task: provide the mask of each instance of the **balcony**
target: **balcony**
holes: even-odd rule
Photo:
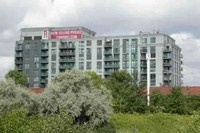
[[[147,74],[147,70],[141,70],[140,73],[143,74]]]
[[[165,48],[164,47],[163,52],[167,53],[172,52],[172,49],[170,48]]]
[[[104,71],[104,75],[109,75],[115,71],[113,70],[111,71]]]
[[[181,54],[180,57],[183,58],[183,54]]]
[[[120,61],[120,58],[119,57],[115,57],[114,56],[113,61]]]
[[[17,51],[22,51],[23,50],[22,46],[18,46],[14,49]]]
[[[48,50],[49,49],[48,46],[42,46],[41,49],[44,50]]]
[[[163,59],[172,59],[172,55],[163,55]]]
[[[17,53],[16,52],[15,57],[22,57],[22,54]]]
[[[16,66],[15,69],[20,70],[22,70],[22,66]]]
[[[147,67],[147,64],[146,63],[142,63],[141,62],[140,67]]]
[[[104,47],[112,47],[112,46],[111,42],[106,42],[104,45]]]
[[[41,83],[44,83],[42,84],[46,83],[45,84],[49,82],[48,81],[47,79],[41,79]]]
[[[164,76],[163,79],[165,81],[171,81],[172,79],[172,77],[170,76]]]
[[[105,63],[104,68],[119,68],[119,64],[106,64]]]
[[[147,53],[147,49],[140,49],[140,53]]]
[[[21,60],[15,60],[15,64],[22,64],[23,61]]]
[[[172,73],[172,70],[170,69],[165,69],[164,68],[163,73]]]
[[[41,63],[48,63],[48,59],[41,59]]]
[[[59,62],[75,62],[75,61],[74,57],[73,59],[59,59]]]
[[[67,44],[69,45],[60,45],[59,48],[62,49],[75,49],[75,45],[71,45]]]
[[[141,60],[146,60],[146,57],[145,56],[141,56],[140,59]]]
[[[172,66],[172,62],[165,62],[164,61],[163,66]]]
[[[46,65],[44,66],[39,67],[44,70],[48,69],[48,65]]]
[[[120,51],[113,51],[113,54],[120,54]]]
[[[48,72],[41,72],[41,76],[48,76]]]
[[[59,69],[65,69],[63,70],[67,69],[71,69],[75,66],[69,65],[61,65],[60,64]]]
[[[62,56],[75,56],[75,52],[60,52],[59,55]]]
[[[104,54],[107,55],[112,54],[112,53],[111,49],[110,51],[104,51]]]
[[[46,57],[50,54],[46,52],[47,53],[42,52],[41,55],[42,57]]]
[[[107,57],[103,59],[105,60],[103,61],[113,61],[113,57]]]

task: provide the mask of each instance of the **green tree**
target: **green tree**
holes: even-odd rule
[[[27,77],[22,73],[16,70],[10,70],[5,76],[5,78],[8,78],[6,79],[10,78],[14,80],[16,85],[17,84],[24,86],[27,86]]]
[[[86,73],[88,76],[90,80],[95,87],[99,89],[100,88],[104,85],[104,81],[101,77],[101,76],[97,75],[97,73],[95,72],[88,71],[90,72],[86,72]]]
[[[187,102],[186,96],[183,95],[181,89],[181,87],[173,87],[170,92],[171,93],[167,95],[167,98],[165,104],[166,111],[171,113],[186,114],[188,113]]]
[[[91,122],[92,124],[97,125],[104,123],[107,119],[108,115],[112,113],[112,96],[109,90],[106,89],[102,87],[101,89],[95,89],[95,85],[91,84],[90,79],[85,73],[74,70],[70,70],[72,71],[67,71],[63,73],[60,73],[44,92],[42,93],[40,103],[39,112],[41,112],[41,114],[48,114],[57,113],[60,109],[65,110],[68,114],[74,118],[75,123]]]
[[[116,71],[111,74],[107,80],[106,85],[106,87],[112,91],[113,100],[114,110],[117,112],[130,113],[134,112],[138,112],[142,113],[145,112],[146,105],[146,101],[144,96],[142,92],[143,92],[140,85],[139,85],[135,82],[130,74],[125,71]]]

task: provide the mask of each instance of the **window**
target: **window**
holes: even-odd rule
[[[97,61],[97,70],[101,70],[102,68],[102,61]]]
[[[86,65],[88,66],[86,66],[87,70],[91,70],[91,62],[87,62],[87,64]]]
[[[101,60],[102,58],[102,48],[97,48],[97,60]]]
[[[152,74],[151,73],[150,78],[151,84],[150,82],[151,86],[155,86],[156,84],[156,74]]]
[[[30,49],[30,44],[26,44],[25,47],[25,49]]]
[[[42,36],[34,36],[34,40],[41,40],[42,38]]]
[[[150,70],[151,72],[155,72],[156,68],[156,63],[155,59],[151,60],[150,61]]]
[[[129,49],[129,45],[128,47],[129,43],[129,40],[127,39],[123,39],[123,53],[128,53]]]
[[[156,56],[156,47],[155,46],[151,46],[150,48],[151,58],[155,58]]]
[[[39,77],[34,77],[34,82],[38,82],[39,81]]]
[[[92,56],[91,58],[91,48],[87,48],[87,60],[91,60]]]
[[[30,65],[31,64],[25,64],[25,69],[29,69]]]
[[[37,63],[35,64],[36,68],[39,68],[39,63]]]
[[[84,70],[84,63],[83,62],[79,62],[79,70]]]
[[[56,54],[56,49],[51,49],[51,54]]]
[[[56,42],[52,42],[52,48],[55,47],[56,47]]]
[[[56,61],[56,55],[52,55],[51,57],[52,59],[50,60],[55,61]]]
[[[34,62],[39,62],[40,57],[39,59],[39,57],[35,57],[34,60]]]
[[[155,37],[151,37],[150,39],[150,43],[156,43],[156,38]]]
[[[91,40],[87,40],[87,46],[91,46]]]
[[[84,48],[79,48],[79,54],[84,54]]]
[[[144,38],[144,36],[141,40],[142,43],[147,43],[147,38]]]
[[[39,71],[35,70],[37,71],[34,71],[34,75],[38,76],[39,75]]]
[[[97,40],[97,46],[102,46],[102,40]]]
[[[51,71],[52,74],[56,74],[56,68],[52,68]]]
[[[79,41],[79,47],[84,47],[84,41]]]
[[[30,36],[26,36],[25,35],[24,40],[32,40],[32,37]]]

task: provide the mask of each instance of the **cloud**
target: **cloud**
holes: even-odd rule
[[[199,28],[200,18],[200,7],[199,9],[200,1],[198,0],[157,0],[149,0],[147,1],[135,0],[66,0],[2,0],[0,2],[0,48],[0,57],[7,57],[11,58],[14,57],[14,49],[15,41],[19,39],[20,28],[26,27],[53,26],[53,27],[60,26],[84,26],[97,32],[97,35],[115,35],[136,34],[140,31],[146,31],[150,32],[154,29],[160,30],[162,33],[171,34],[177,40],[177,44],[181,46],[184,57],[184,73],[195,73],[199,74],[197,68],[200,65],[198,61],[199,52],[200,32]],[[192,81],[184,76],[185,83],[190,85],[196,83],[197,76],[195,74],[196,78]]]
[[[4,76],[9,70],[13,70],[14,68],[14,57],[1,57],[0,55],[0,79],[4,78]]]

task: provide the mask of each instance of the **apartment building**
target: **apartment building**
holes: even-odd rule
[[[21,29],[21,34],[20,39],[16,43],[15,52],[16,50],[15,59],[15,69],[24,73],[28,78],[28,86],[35,88],[41,87],[44,88],[57,74],[66,70],[76,69],[84,71],[94,71],[99,75],[104,78],[108,77],[113,72],[119,70],[124,70],[132,75],[139,81],[146,82],[147,78],[147,73],[146,52],[150,53],[150,72],[151,86],[159,86],[163,85],[172,86],[180,86],[182,83],[182,73],[181,75],[182,67],[181,68],[182,60],[181,48],[175,44],[175,40],[166,34],[158,33],[147,33],[141,32],[137,35],[109,36],[95,36],[96,32],[83,27],[44,27],[40,28],[25,28]]]

